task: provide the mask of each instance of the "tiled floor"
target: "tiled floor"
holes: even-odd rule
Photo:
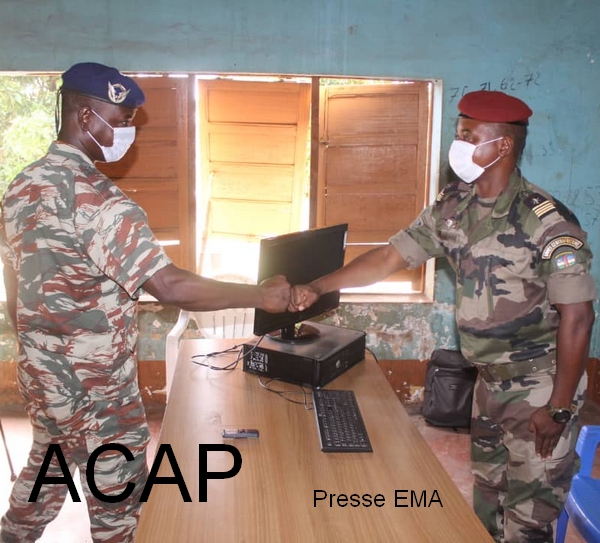
[[[425,438],[468,502],[472,503],[471,491],[472,479],[469,467],[469,436],[467,431],[458,431],[436,428],[425,423],[419,412],[418,408],[407,406],[407,411]],[[75,503],[68,497],[58,518],[48,526],[43,536],[38,543],[91,543],[86,507],[83,502]],[[2,411],[0,415],[14,470],[18,473],[25,463],[31,440],[29,422],[22,412],[12,411]],[[0,515],[6,510],[11,487],[10,470],[4,448],[0,452]],[[582,415],[581,424],[600,424],[600,406],[587,402]],[[160,429],[161,413],[155,413],[148,416],[153,437],[149,452],[149,458],[153,458]],[[567,536],[567,543],[586,543],[570,527]],[[594,474],[600,477],[600,450],[597,454]],[[76,476],[76,485],[81,496],[81,488]]]

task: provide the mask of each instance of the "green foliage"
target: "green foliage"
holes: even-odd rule
[[[0,76],[0,196],[4,193],[5,189],[19,171],[25,166],[43,155],[51,141],[56,137],[54,122],[56,91],[59,80],[57,76]]]

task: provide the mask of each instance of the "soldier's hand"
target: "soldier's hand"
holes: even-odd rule
[[[277,275],[261,282],[259,286],[262,292],[263,303],[261,308],[269,312],[274,313],[284,312],[290,303],[291,298],[290,285],[286,278],[281,275]]]
[[[295,285],[291,290],[291,298],[288,310],[293,312],[305,310],[315,303],[319,296],[319,295],[313,288],[308,285]]]
[[[545,407],[542,407],[533,412],[530,418],[529,427],[529,431],[535,433],[535,452],[543,458],[549,457],[556,446],[565,427],[565,424],[556,423],[552,418]]]

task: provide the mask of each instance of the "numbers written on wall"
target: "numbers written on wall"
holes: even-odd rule
[[[584,229],[588,231],[597,226],[600,219],[600,198],[597,187],[583,187],[575,189],[551,190],[552,195],[558,199],[574,212]]]
[[[507,76],[498,81],[488,81],[482,82],[477,85],[466,85],[455,87],[450,87],[449,94],[451,102],[460,100],[466,93],[477,90],[497,90],[509,93],[517,92],[519,89],[535,86],[541,86],[540,78],[541,78],[540,72],[527,73],[520,77],[516,76]]]

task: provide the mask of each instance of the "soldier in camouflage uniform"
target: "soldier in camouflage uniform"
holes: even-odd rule
[[[303,287],[294,287],[292,305],[299,310],[311,304],[320,294],[343,287],[360,286],[381,280],[398,269],[418,267],[429,258],[446,256],[456,272],[456,316],[463,355],[480,369],[474,395],[472,430],[472,469],[475,477],[474,509],[494,539],[500,542],[552,542],[552,523],[561,511],[574,472],[577,417],[587,384],[585,370],[594,315],[595,284],[589,273],[592,256],[584,233],[574,215],[564,205],[524,179],[517,165],[525,144],[527,122],[532,110],[519,99],[499,92],[479,91],[465,95],[459,104],[460,116],[448,160],[461,181],[449,184],[409,227],[392,237],[388,246],[372,250],[343,269]]]
[[[124,543],[133,541],[140,508],[139,498],[147,477],[146,446],[150,437],[138,386],[136,360],[137,324],[137,300],[143,288],[163,303],[191,310],[209,310],[230,307],[261,307],[269,311],[285,311],[290,299],[289,283],[280,276],[257,286],[216,282],[182,270],[172,264],[150,230],[145,213],[94,166],[94,161],[118,161],[132,143],[135,131],[131,123],[145,96],[134,80],[109,67],[93,63],[76,64],[63,74],[60,136],[43,158],[24,169],[10,185],[4,197],[0,227],[0,247],[5,270],[9,312],[19,340],[18,380],[33,428],[33,443],[27,464],[13,486],[9,509],[1,520],[1,543],[30,543],[40,538],[46,525],[58,515],[68,489],[65,482],[43,484],[35,501],[28,502],[50,444],[59,445],[71,474],[79,467],[94,542]],[[93,475],[85,472],[89,456],[101,446],[111,443],[124,446],[134,459],[114,450],[97,458]],[[127,499],[110,502],[93,496],[88,478],[102,495],[119,496],[134,483],[134,490]],[[58,456],[54,455],[44,477],[65,477]]]

